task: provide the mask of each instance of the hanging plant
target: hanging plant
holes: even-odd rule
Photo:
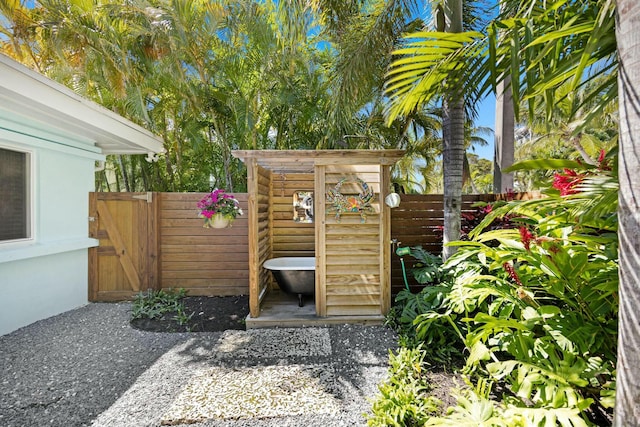
[[[236,218],[236,217],[243,214],[242,210],[239,206],[238,200],[231,194],[226,193],[224,189],[216,189],[206,196],[196,205],[200,211],[199,217],[204,218],[204,227],[209,228],[227,228]]]

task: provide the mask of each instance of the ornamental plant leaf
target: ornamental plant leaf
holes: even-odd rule
[[[536,170],[551,170],[574,169],[584,169],[588,167],[583,164],[576,161],[561,159],[534,159],[518,162],[505,169],[504,172],[510,173],[515,171]]]

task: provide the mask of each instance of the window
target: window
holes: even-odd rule
[[[31,178],[30,174],[31,164],[31,154],[27,152],[14,150],[0,147],[0,242],[29,239],[32,237],[31,214]]]

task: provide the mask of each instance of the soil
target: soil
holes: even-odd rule
[[[240,330],[245,330],[245,319],[249,313],[248,296],[230,296],[226,297],[183,297],[186,315],[192,315],[188,322],[182,326],[175,318],[177,313],[168,313],[157,319],[151,319],[145,318],[132,320],[131,325],[135,328],[142,330],[156,332],[218,332],[231,329]]]

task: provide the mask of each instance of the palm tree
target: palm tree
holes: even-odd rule
[[[336,58],[331,67],[332,71],[330,86],[332,97],[329,122],[333,124],[317,148],[331,148],[342,143],[344,135],[354,134],[358,130],[353,127],[353,119],[371,100],[375,100],[381,94],[384,83],[384,76],[389,64],[394,46],[404,33],[414,31],[423,25],[422,20],[416,17],[420,15],[416,0],[382,1],[365,0],[353,1],[314,0],[312,3],[320,15],[320,21],[323,31],[336,53]]]
[[[498,83],[496,90],[495,136],[494,141],[493,187],[494,193],[504,193],[510,189],[514,189],[514,180],[513,173],[504,172],[504,170],[512,165],[514,161],[515,137],[515,119],[513,107],[513,102],[512,91],[509,76],[503,81]]]
[[[460,236],[461,222],[462,192],[463,183],[465,147],[464,140],[464,131],[465,119],[464,100],[459,90],[445,94],[443,100],[443,174],[444,208],[443,255],[444,261],[454,254],[457,248],[453,246],[447,246],[447,243],[459,240]],[[463,28],[462,0],[444,0],[443,4],[438,6],[444,10],[444,26],[443,31],[449,33],[457,33],[462,32]]]
[[[640,369],[640,323],[638,319],[638,307],[640,307],[640,248],[637,237],[640,233],[640,154],[640,95],[637,90],[640,86],[640,30],[638,26],[640,19],[640,4],[634,0],[618,0],[617,23],[616,32],[619,63],[618,78],[619,83],[620,129],[619,164],[619,204],[618,208],[620,257],[619,264],[619,320],[618,353],[615,417],[614,425],[619,426],[637,426],[640,422],[639,404],[640,400],[640,379],[637,374]]]
[[[566,83],[571,91],[587,86],[599,77],[602,84],[592,86],[585,100],[600,96],[605,104],[615,97],[615,39],[611,37],[613,1],[603,0],[590,2],[574,1],[561,2],[553,7],[541,8],[536,0],[515,1],[505,0],[498,20],[489,25],[487,34],[471,31],[459,33],[442,32],[423,32],[408,35],[397,53],[398,57],[392,64],[387,83],[387,92],[391,100],[389,107],[390,118],[409,113],[417,106],[437,97],[459,90],[472,106],[490,91],[497,91],[497,83],[510,76],[513,86],[514,109],[518,118],[520,100],[526,98],[532,115],[536,105],[544,105],[547,120],[552,116],[552,106],[556,100],[554,89]],[[580,132],[599,111],[602,104],[582,115],[575,131]],[[581,103],[576,98],[570,107],[572,119],[580,111]],[[562,54],[562,60],[557,60],[550,52]]]
[[[0,0],[2,51],[22,53],[24,62],[29,63],[29,52],[44,65],[37,64],[50,76],[88,97],[163,136],[167,153],[154,166],[127,156],[109,159],[108,169],[116,171],[118,178],[115,188],[137,190],[152,184],[154,191],[207,189],[209,173],[214,173],[226,188],[242,188],[244,179],[243,167],[229,154],[233,148],[313,148],[325,136],[329,105],[326,75],[333,58],[318,46],[322,39],[316,34],[317,20],[307,2],[298,0],[254,2],[234,0],[121,3],[113,0],[93,4],[76,0],[65,2],[41,2],[17,12]]]

